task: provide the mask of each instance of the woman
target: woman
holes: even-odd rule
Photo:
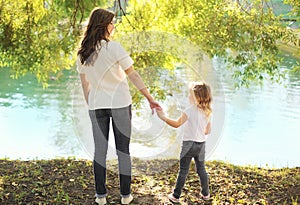
[[[114,29],[114,13],[100,8],[95,8],[91,13],[88,24],[84,33],[78,53],[77,68],[79,72],[85,99],[89,108],[89,114],[92,124],[93,133],[95,148],[93,164],[94,166],[94,171],[96,194],[96,202],[99,204],[106,204],[106,198],[107,194],[106,185],[106,157],[108,146],[108,141],[110,122],[111,118],[118,158],[121,200],[121,204],[129,204],[133,199],[130,188],[131,184],[131,159],[129,150],[129,146],[131,133],[131,97],[127,80],[126,75],[130,80],[148,100],[151,109],[161,109],[159,105],[150,94],[138,73],[133,68],[133,61],[128,54],[119,43],[109,40]]]

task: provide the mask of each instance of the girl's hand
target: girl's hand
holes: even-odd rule
[[[154,100],[150,100],[149,102],[151,110],[152,110],[152,114],[154,114],[154,109],[157,110],[162,110],[161,105],[160,107],[159,103]]]
[[[165,114],[162,109],[160,110],[156,110],[156,112],[159,118],[163,120],[165,119]]]

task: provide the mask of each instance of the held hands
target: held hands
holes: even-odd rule
[[[158,116],[161,120],[165,121],[165,117],[166,119],[164,111],[161,109],[162,110],[157,110],[156,108],[156,112]]]
[[[152,114],[154,114],[154,109],[157,110],[162,110],[161,105],[160,107],[159,103],[154,100],[150,100],[149,102],[151,110],[152,110]]]

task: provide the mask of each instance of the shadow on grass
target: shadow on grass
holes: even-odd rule
[[[86,160],[64,159],[25,161],[0,159],[0,204],[93,204],[95,197],[94,182],[92,162]],[[214,161],[212,162],[207,162],[207,170],[210,176],[210,191],[212,196],[210,201],[204,201],[200,199],[200,190],[199,179],[195,171],[194,164],[191,165],[190,171],[180,199],[182,205],[193,204],[254,204],[258,205],[285,204],[296,204],[300,203],[300,168],[268,169],[263,169],[255,167],[242,167],[220,162]],[[168,200],[167,195],[171,192],[175,185],[178,171],[178,160],[167,160],[141,161],[133,159],[132,193],[134,197],[133,204],[173,204]],[[120,204],[119,180],[118,173],[111,170],[118,170],[116,164],[112,163],[108,163],[110,167],[107,171],[107,176],[108,204]]]

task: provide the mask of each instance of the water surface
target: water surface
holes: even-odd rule
[[[300,141],[300,75],[293,73],[288,73],[286,81],[283,85],[276,85],[266,81],[263,87],[253,86],[249,88],[235,89],[231,79],[222,67],[222,63],[215,59],[211,68],[205,70],[177,69],[174,83],[178,83],[179,91],[174,93],[161,103],[163,107],[171,117],[177,117],[187,104],[187,83],[194,80],[198,80],[200,76],[212,85],[214,96],[214,124],[212,136],[208,141],[209,150],[207,154],[209,160],[215,159],[228,161],[235,164],[277,167],[289,167],[300,166],[300,153],[299,149]],[[93,150],[93,143],[89,121],[77,73],[66,71],[64,77],[58,81],[51,81],[48,89],[43,89],[41,85],[37,83],[34,77],[28,75],[17,80],[9,79],[9,69],[0,69],[0,122],[1,132],[0,157],[7,157],[13,159],[48,159],[58,157],[75,156],[79,158],[91,158]],[[131,152],[134,157],[139,157],[144,159],[166,157],[179,157],[181,130],[168,127],[155,116],[152,116],[145,101],[140,109],[133,111],[133,133],[131,147]],[[290,69],[295,60],[287,55],[281,69]],[[111,148],[109,156],[114,157],[114,152]],[[114,147],[113,140],[110,140],[110,146]],[[167,72],[162,78],[168,76]]]

